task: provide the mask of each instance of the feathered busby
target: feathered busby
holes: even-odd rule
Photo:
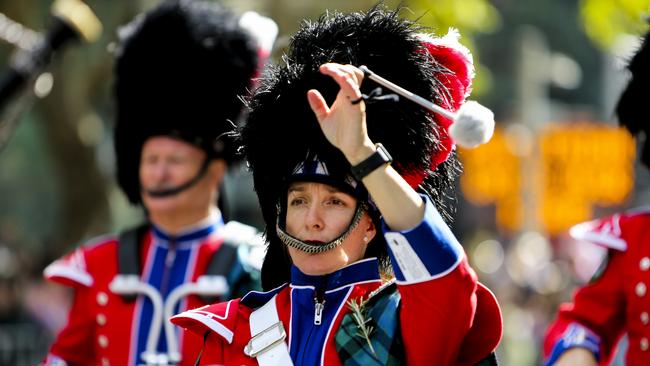
[[[217,4],[209,1],[168,1],[138,17],[119,31],[120,43],[116,53],[114,89],[117,113],[115,132],[118,182],[132,203],[140,203],[139,162],[142,145],[147,138],[157,135],[168,135],[182,139],[206,151],[208,158],[222,158],[229,162],[235,160],[235,146],[229,138],[244,107],[241,97],[246,94],[258,65],[257,46],[250,33],[240,27],[237,17]]]
[[[650,142],[647,141],[650,137],[650,122],[645,108],[648,98],[648,88],[650,85],[650,33],[647,33],[640,48],[634,56],[628,66],[631,73],[631,78],[627,86],[620,97],[616,110],[618,117],[619,123],[624,126],[634,135],[644,135],[644,143],[641,154],[641,161],[650,169]]]
[[[307,101],[307,90],[318,89],[330,105],[335,98],[339,88],[333,80],[319,72],[319,65],[330,62],[366,66],[374,72],[414,93],[431,99],[439,105],[455,110],[460,106],[469,92],[472,69],[466,63],[460,62],[465,70],[464,76],[456,72],[454,62],[459,60],[442,51],[443,57],[429,50],[429,42],[421,37],[423,29],[414,23],[400,18],[397,11],[388,11],[382,6],[377,6],[365,13],[327,13],[315,22],[306,22],[292,39],[282,67],[275,68],[263,81],[251,101],[247,122],[241,130],[244,154],[252,171],[254,182],[266,224],[266,234],[269,247],[262,271],[263,287],[271,288],[287,281],[289,277],[290,262],[275,230],[279,206],[286,197],[287,181],[296,167],[309,155],[326,162],[330,175],[344,177],[349,173],[350,165],[341,152],[326,140]],[[448,139],[446,131],[449,123],[439,124],[439,117],[406,99],[397,101],[375,100],[366,100],[366,113],[369,136],[373,142],[381,142],[394,158],[393,165],[413,187],[430,196],[440,211],[445,214],[445,192],[452,184],[458,169],[452,144],[442,144],[441,140]],[[370,255],[384,256],[386,250],[383,235],[378,235],[369,246]],[[361,85],[362,93],[368,95],[378,86],[367,78]]]

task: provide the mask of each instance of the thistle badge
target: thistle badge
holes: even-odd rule
[[[374,326],[370,325],[372,318],[367,316],[367,310],[366,308],[367,300],[364,301],[361,297],[358,302],[354,299],[348,300],[348,308],[350,309],[353,319],[357,325],[357,331],[356,336],[362,337],[368,345],[372,354],[376,357],[377,355],[372,344],[370,340],[371,335],[374,330]]]

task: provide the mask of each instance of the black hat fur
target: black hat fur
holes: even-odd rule
[[[619,100],[616,111],[618,116],[619,123],[624,126],[634,135],[645,135],[644,145],[642,148],[641,161],[650,169],[650,142],[647,141],[650,136],[650,122],[648,119],[648,113],[645,109],[648,98],[648,87],[650,83],[650,33],[646,35],[641,47],[634,56],[628,66],[631,73],[631,78],[626,88],[623,92]]]
[[[244,106],[240,97],[246,94],[257,65],[257,53],[255,40],[238,25],[238,18],[212,1],[168,1],[139,17],[120,30],[120,42],[115,61],[115,93],[117,113],[115,136],[118,182],[132,203],[140,203],[139,164],[142,145],[147,138],[157,135],[167,135],[177,137],[204,149],[210,158],[223,158],[230,163],[235,157],[235,144],[221,135],[233,130]]]
[[[439,102],[447,92],[433,74],[446,72],[425,50],[415,35],[423,30],[416,24],[400,18],[397,11],[388,11],[382,6],[376,6],[366,13],[327,13],[315,22],[306,22],[293,38],[283,66],[275,68],[262,82],[250,104],[251,109],[246,123],[241,130],[244,153],[252,171],[256,189],[266,224],[266,233],[269,247],[262,272],[263,287],[271,288],[287,281],[289,274],[288,257],[275,233],[278,202],[286,197],[286,181],[297,164],[305,158],[308,151],[314,153],[340,176],[349,171],[350,165],[341,153],[326,140],[307,101],[307,90],[318,89],[331,105],[338,91],[338,84],[318,71],[321,64],[333,62],[358,66],[365,65],[378,74],[419,95],[428,96]],[[373,142],[382,142],[394,159],[393,165],[402,175],[414,170],[424,172],[426,177],[418,189],[431,197],[441,212],[445,213],[444,191],[451,186],[458,168],[457,160],[453,156],[434,171],[430,170],[432,151],[438,148],[437,124],[429,113],[410,101],[402,99],[398,102],[384,101],[366,105],[369,136]],[[365,80],[360,89],[365,95],[378,86],[371,81]],[[379,255],[385,256],[385,243],[382,235],[378,235],[380,241],[369,246],[381,249]]]

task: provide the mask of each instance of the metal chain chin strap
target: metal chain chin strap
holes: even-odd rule
[[[337,238],[326,244],[310,244],[300,240],[285,232],[279,225],[279,214],[278,217],[278,222],[276,222],[276,232],[281,241],[286,245],[311,254],[316,254],[325,252],[335,248],[342,244],[342,243],[357,226],[366,211],[367,207],[365,203],[360,203],[357,207],[355,214],[347,230]]]

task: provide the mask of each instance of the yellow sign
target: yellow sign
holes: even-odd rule
[[[540,214],[547,229],[551,234],[563,231],[573,224],[592,219],[592,205],[609,206],[623,203],[634,187],[634,173],[635,143],[633,138],[625,129],[590,123],[556,124],[545,129],[540,138],[540,177],[542,181],[542,201]]]
[[[466,169],[461,179],[461,187],[467,199],[477,205],[496,204],[497,224],[505,230],[521,230],[525,214],[552,235],[565,231],[573,224],[591,219],[593,205],[608,206],[622,203],[632,191],[634,184],[635,143],[633,137],[624,129],[600,124],[588,123],[550,124],[542,130],[533,147],[522,151],[533,151],[528,155],[521,153],[522,149],[512,148],[522,144],[515,135],[497,129],[491,142],[474,150],[460,149],[460,157]],[[524,200],[535,201],[525,205],[526,209],[535,208],[532,212],[524,209]]]
[[[521,163],[513,148],[515,144],[509,135],[497,130],[489,143],[474,149],[459,149],[459,155],[464,166],[464,171],[461,177],[461,188],[466,198],[471,202],[478,205],[496,204],[496,221],[499,226],[513,231],[521,227],[522,221],[522,211],[521,196],[515,193],[521,191]]]

